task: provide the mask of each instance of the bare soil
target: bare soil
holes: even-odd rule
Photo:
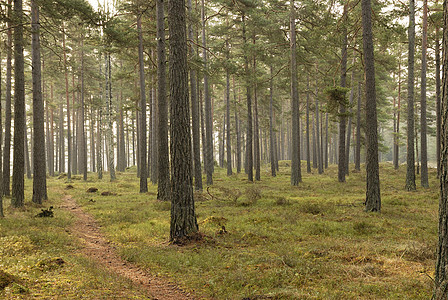
[[[77,204],[75,199],[69,195],[65,195],[63,199],[64,201],[61,207],[69,211],[74,215],[75,219],[74,223],[70,229],[72,234],[81,240],[82,244],[81,253],[96,262],[100,266],[105,268],[109,271],[117,274],[132,281],[139,288],[146,291],[151,299],[170,300],[197,299],[194,295],[186,292],[176,285],[168,280],[152,274],[148,271],[141,268],[120,258],[114,247],[102,234],[99,226],[93,217],[87,213]]]

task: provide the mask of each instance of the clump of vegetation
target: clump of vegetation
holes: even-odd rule
[[[323,213],[324,210],[322,204],[319,204],[311,202],[305,202],[300,205],[300,211],[304,213],[315,215],[319,215],[319,214]]]
[[[2,270],[0,270],[0,290],[2,290],[4,289],[11,284],[18,280],[16,277]]]
[[[65,190],[69,190],[74,189],[74,186],[72,185],[67,185],[65,188]]]
[[[38,269],[42,271],[47,271],[54,270],[60,268],[64,266],[65,262],[62,258],[58,257],[59,258],[47,258],[38,262],[35,266]]]
[[[53,206],[51,206],[47,209],[41,209],[41,212],[36,215],[36,217],[54,217]]]
[[[94,187],[89,187],[91,188],[88,188],[86,192],[89,193],[94,193],[98,191],[98,188]]]
[[[290,204],[289,201],[286,197],[282,196],[277,196],[275,199],[275,205],[281,206]]]
[[[335,87],[330,87],[326,88],[324,92],[327,96],[328,100],[327,105],[327,112],[334,116],[343,116],[339,113],[339,109],[341,105],[342,105],[347,108],[348,108],[350,104],[348,99],[347,98],[347,93],[351,90],[348,88],[337,86],[333,86]]]
[[[241,206],[248,206],[255,205],[259,199],[260,200],[262,197],[262,193],[260,188],[255,185],[250,185],[252,186],[246,187],[245,191],[246,201],[241,202]]]
[[[103,196],[113,196],[118,194],[110,191],[105,191],[100,194]]]
[[[353,223],[353,228],[356,234],[363,235],[371,233],[373,229],[373,225],[368,223],[365,221],[357,221]]]

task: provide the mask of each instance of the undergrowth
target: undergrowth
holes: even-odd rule
[[[71,181],[71,190],[63,190],[67,185],[66,178],[49,179],[51,204],[56,207],[62,193],[69,193],[90,213],[97,219],[104,233],[117,249],[123,258],[179,283],[186,289],[206,298],[227,299],[429,299],[432,292],[435,250],[437,241],[438,184],[435,171],[430,171],[430,189],[418,188],[416,192],[404,191],[405,172],[394,170],[390,164],[382,164],[380,169],[382,202],[382,213],[365,213],[363,203],[365,199],[365,172],[351,173],[345,184],[337,182],[337,167],[331,166],[323,175],[303,173],[303,181],[297,188],[290,185],[289,162],[280,162],[280,170],[275,178],[270,177],[268,166],[263,167],[262,182],[249,183],[245,174],[226,176],[224,169],[216,168],[214,185],[201,192],[195,192],[197,218],[203,238],[196,242],[180,247],[168,243],[170,215],[170,203],[156,200],[157,186],[151,185],[148,193],[138,194],[139,184],[134,172],[118,173],[118,181],[96,180],[95,174],[89,174],[88,183],[81,180]],[[72,222],[69,214],[55,208],[55,218],[32,218],[42,207],[33,207],[24,212],[7,209],[8,218],[0,221],[0,253],[9,252],[2,245],[9,242],[17,248],[17,254],[0,255],[0,269],[26,281],[21,283],[30,294],[55,295],[53,284],[61,277],[62,282],[56,285],[63,290],[73,285],[107,297],[107,291],[114,290],[107,284],[113,275],[92,267],[90,262],[80,256],[67,254],[76,252],[78,245],[64,230]],[[68,262],[63,267],[43,272],[30,268],[46,257],[61,257]],[[130,287],[123,282],[119,288],[129,291]],[[89,280],[84,280],[78,275],[85,271]],[[40,287],[33,280],[49,283]],[[92,187],[99,189],[93,193],[85,192]],[[100,194],[106,191],[114,192],[106,197]],[[7,293],[13,293],[11,288],[7,287]]]

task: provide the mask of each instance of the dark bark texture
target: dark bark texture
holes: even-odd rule
[[[185,0],[170,0],[168,5],[169,43],[170,57],[169,61],[170,65],[169,69],[171,114],[170,130],[171,164],[172,171],[171,190],[171,215],[170,240],[175,243],[180,242],[189,237],[198,231],[198,226],[195,213],[192,180],[192,162],[190,124],[189,104],[187,54],[186,33]]]

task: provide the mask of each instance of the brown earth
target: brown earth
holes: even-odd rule
[[[69,211],[74,215],[75,219],[74,223],[70,229],[72,234],[81,240],[82,244],[81,253],[90,258],[109,271],[115,273],[132,281],[139,288],[146,291],[151,299],[168,300],[198,299],[194,295],[186,292],[176,285],[168,280],[152,274],[147,270],[141,268],[120,258],[115,249],[106,239],[101,232],[99,226],[93,217],[87,213],[77,204],[75,199],[69,195],[65,195],[63,199],[64,201],[61,207]]]

